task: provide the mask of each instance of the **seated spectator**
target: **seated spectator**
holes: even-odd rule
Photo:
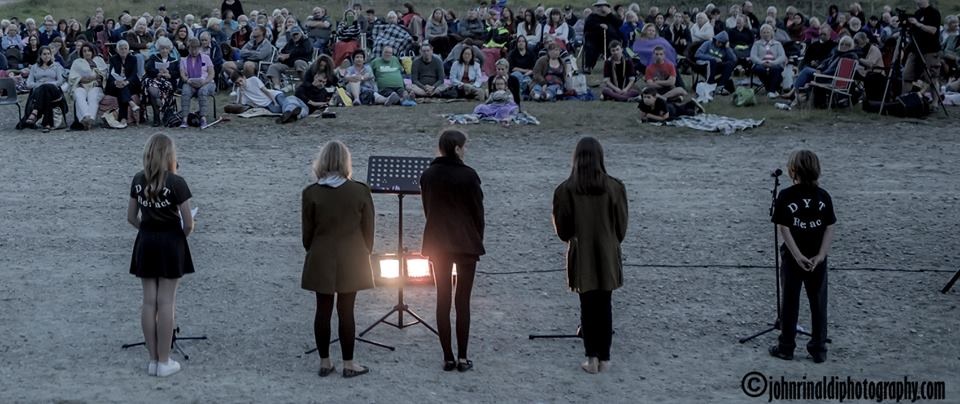
[[[856,78],[859,80],[865,79],[868,75],[873,73],[883,75],[884,73],[884,63],[882,54],[879,48],[870,42],[869,35],[861,31],[854,35],[854,43],[858,54],[858,58]]]
[[[375,26],[373,30],[373,54],[382,54],[383,47],[388,46],[392,47],[395,53],[402,53],[411,48],[414,43],[413,37],[404,27],[398,24],[398,15],[394,12],[389,12],[385,23]]]
[[[749,60],[752,48],[753,48],[755,39],[755,34],[747,25],[747,17],[741,14],[736,20],[735,28],[727,30],[728,35],[730,39],[730,46],[734,51],[737,56],[738,60],[743,61]]]
[[[652,64],[647,65],[644,76],[646,87],[655,89],[657,94],[666,99],[671,100],[684,97],[687,93],[683,88],[677,85],[677,72],[674,64],[667,60],[665,49],[659,46],[654,49]]]
[[[804,19],[801,13],[798,12],[789,17],[785,24],[786,28],[785,30],[788,34],[791,42],[803,42],[803,34],[806,27]]]
[[[206,30],[202,31],[209,34],[216,44],[228,43],[229,37],[222,27],[222,20],[218,18],[208,18],[206,25]]]
[[[475,9],[469,10],[466,18],[461,23],[460,35],[465,38],[474,40],[482,43],[487,30],[483,20],[480,19],[479,14]]]
[[[737,58],[733,51],[727,46],[728,36],[726,32],[721,32],[714,37],[711,41],[704,42],[698,49],[695,56],[698,61],[708,62],[710,74],[707,78],[707,84],[716,84],[726,92],[720,92],[721,95],[731,94],[735,89],[731,77]]]
[[[240,60],[237,62],[224,62],[223,67],[223,71],[228,77],[232,77],[237,70],[238,66],[246,62],[256,62],[269,61],[273,53],[273,47],[266,38],[266,28],[262,26],[257,26],[251,33],[250,39],[239,52]]]
[[[463,49],[470,48],[473,52],[474,57],[477,58],[481,66],[483,66],[485,62],[485,57],[480,47],[477,46],[473,40],[466,39],[453,47],[451,51],[444,60],[444,68],[449,77],[450,68],[455,61],[459,59]]]
[[[627,52],[630,56],[638,72],[644,72],[646,67],[653,59],[654,50],[658,47],[662,48],[668,61],[675,66],[677,62],[675,49],[666,39],[659,37],[656,28],[653,24],[648,24],[643,29],[640,36],[636,38],[631,47]]]
[[[413,4],[408,2],[403,4],[405,10],[399,20],[402,26],[409,32],[413,39],[414,43],[418,44],[424,41],[424,34],[423,30],[425,23],[424,19],[415,10]]]
[[[478,115],[481,119],[486,118],[491,118],[503,123],[509,123],[518,114],[519,108],[513,95],[507,87],[507,80],[501,76],[495,76],[491,83],[495,87],[485,102],[475,107],[474,114]]]
[[[624,22],[620,28],[621,38],[621,42],[624,44],[632,44],[640,34],[644,26],[643,22],[640,21],[636,13],[632,11],[627,11],[624,17]]]
[[[631,99],[641,94],[634,88],[635,80],[635,70],[631,61],[625,57],[621,43],[615,40],[611,42],[609,52],[610,55],[604,64],[603,73],[602,95],[603,99],[623,102]]]
[[[841,60],[846,59],[858,60],[858,55],[855,48],[854,40],[850,37],[842,37],[839,42],[836,50],[826,59],[819,64],[816,68],[812,67],[804,67],[798,74],[795,81],[793,89],[789,95],[795,95],[793,105],[796,105],[803,101],[803,94],[809,91],[808,84],[814,80],[814,75],[818,73],[831,76],[835,74]]]
[[[445,18],[445,14],[444,10],[440,8],[436,8],[431,15],[431,17],[427,20],[424,33],[426,39],[432,47],[434,54],[442,57],[446,56],[458,41],[459,36],[454,33],[450,32],[450,27]]]
[[[234,57],[233,54],[235,52],[238,53],[246,44],[250,40],[251,36],[251,28],[247,25],[242,25],[230,35],[229,45],[234,52],[232,52],[231,51],[230,57]]]
[[[696,16],[696,22],[690,28],[690,30],[694,46],[699,46],[696,44],[701,44],[712,40],[714,36],[714,26],[710,24],[706,13],[698,13]]]
[[[495,60],[502,56],[507,45],[510,41],[511,37],[509,32],[502,24],[501,20],[495,16],[489,20],[484,45],[484,50],[489,49],[495,50],[495,53],[488,53],[488,58],[491,57]],[[521,25],[520,31],[522,29],[523,23]]]
[[[207,104],[216,91],[216,86],[213,81],[216,75],[212,62],[208,55],[201,53],[199,39],[190,39],[188,43],[189,54],[180,61],[179,65],[181,85],[181,110],[185,117],[191,110],[191,101],[194,97],[198,98],[200,121],[201,128],[206,125]],[[186,128],[188,123],[186,119],[182,119],[181,128]]]
[[[431,45],[425,43],[421,47],[420,52],[420,56],[413,61],[410,78],[411,84],[407,86],[407,90],[415,97],[423,97],[427,98],[436,97],[442,97],[446,96],[445,91],[449,88],[445,84],[445,76],[443,67],[443,63],[439,57],[433,54],[433,49]]]
[[[752,71],[763,83],[769,98],[775,98],[779,96],[779,92],[782,81],[782,76],[787,60],[782,44],[773,39],[774,32],[774,28],[768,24],[764,24],[760,29],[760,39],[753,44],[750,54],[750,60],[752,64]]]
[[[149,49],[149,45],[155,40],[147,29],[147,22],[145,18],[141,18],[137,20],[132,29],[124,33],[124,38],[130,46],[130,53],[137,59],[137,74],[142,77],[144,73],[144,67],[147,53]]]
[[[822,24],[820,30],[819,36],[817,40],[809,43],[804,54],[803,66],[809,66],[813,67],[818,66],[824,60],[829,57],[830,53],[837,47],[837,42],[832,39],[833,33],[832,28],[827,24]]]
[[[54,108],[61,107],[62,112],[66,112],[66,105],[61,87],[64,82],[64,68],[54,61],[53,54],[49,47],[43,46],[40,49],[40,58],[38,62],[30,67],[26,85],[30,92],[25,109],[26,113],[21,122],[17,125],[17,129],[41,127],[44,132],[49,132],[54,126]]]
[[[567,64],[560,61],[560,47],[555,43],[550,43],[546,45],[547,53],[538,59],[533,70],[533,79],[532,98],[536,101],[556,101],[558,97],[564,93],[564,81],[567,75]]]
[[[22,60],[20,64],[25,67],[36,64],[39,59],[40,48],[39,41],[39,35],[33,34],[26,37]]]
[[[543,43],[548,43],[552,42],[557,43],[563,48],[567,48],[571,37],[571,33],[569,25],[565,21],[563,15],[559,8],[552,8],[548,17],[547,24],[543,25]]]
[[[59,64],[66,69],[67,64],[66,60],[68,56],[62,37],[57,37],[50,42],[48,46],[54,56],[54,61]]]
[[[394,56],[394,49],[390,46],[386,46],[382,48],[382,56],[371,61],[370,66],[374,74],[377,86],[377,91],[374,95],[374,102],[386,105],[395,105],[406,99],[406,92],[403,77],[403,68],[398,58]]]
[[[507,59],[511,68],[510,75],[517,79],[520,87],[520,94],[529,94],[529,88],[532,81],[533,69],[537,60],[537,54],[528,49],[525,37],[518,37],[516,40],[516,45],[514,49],[509,52]]]
[[[314,7],[311,16],[307,18],[304,24],[308,34],[307,36],[311,43],[313,48],[319,49],[321,53],[327,53],[328,45],[332,36],[334,25],[324,7]]]
[[[276,90],[268,89],[260,79],[255,75],[246,76],[242,74],[236,73],[232,78],[235,84],[238,88],[238,103],[256,108],[263,108],[275,113],[293,116],[299,116],[302,111],[301,102],[293,96],[289,97],[285,96],[282,91]],[[254,64],[246,61],[243,71],[248,72],[255,69],[255,66],[247,67]]]
[[[274,46],[280,49],[284,48],[290,40],[292,28],[296,27],[299,28],[297,21],[293,16],[285,17],[279,16],[282,23],[281,25],[275,27],[272,35]]]
[[[460,53],[459,59],[452,64],[450,74],[450,85],[457,90],[459,98],[483,99],[485,95],[482,83],[482,74],[480,64],[474,56],[473,49],[468,47],[463,49]]]
[[[367,35],[367,37],[371,39],[375,38],[374,33],[374,29],[376,26],[384,24],[385,22],[377,16],[374,9],[367,9],[363,20],[363,24],[364,31]]]
[[[942,31],[941,36],[941,48],[943,52],[942,58],[946,66],[950,69],[952,73],[958,70],[958,59],[960,59],[960,20],[957,15],[950,15],[945,18],[945,27]]]
[[[507,87],[514,96],[514,102],[519,108],[521,104],[522,94],[521,84],[518,78],[510,73],[510,65],[507,59],[500,59],[495,63],[496,69],[496,73],[488,79],[487,88],[488,93],[495,91],[494,80],[498,78],[502,78],[507,82]]]
[[[377,91],[377,86],[375,77],[371,67],[365,64],[365,52],[361,49],[357,49],[352,56],[353,64],[347,68],[344,78],[346,82],[346,88],[352,98],[353,105],[371,105],[374,101],[374,95]]]
[[[445,12],[445,20],[448,26],[448,34],[460,36],[461,35],[460,26],[460,21],[457,17],[455,12],[448,8]]]
[[[279,51],[276,62],[271,64],[267,72],[267,77],[271,82],[274,89],[281,89],[281,80],[283,76],[289,69],[293,68],[300,72],[305,71],[308,67],[308,62],[312,57],[313,49],[308,39],[303,35],[303,31],[297,26],[290,29],[291,40]]]
[[[128,109],[135,111],[139,110],[139,106],[132,100],[134,96],[142,93],[140,77],[137,73],[137,61],[130,51],[129,44],[124,40],[117,42],[116,49],[117,54],[110,58],[110,73],[107,80],[106,94],[117,98],[119,109],[117,118],[122,126],[127,126]]]
[[[186,25],[180,25],[177,29],[173,31],[174,33],[172,40],[178,55],[184,55],[188,54],[187,44],[187,40],[191,37],[189,29]]]
[[[523,12],[523,20],[517,25],[517,37],[523,36],[526,39],[528,48],[535,50],[539,49],[541,37],[542,37],[542,27],[535,18],[533,10],[528,9]]]
[[[56,22],[51,19],[47,19],[44,23],[44,29],[39,31],[40,46],[48,46],[54,38],[62,38],[61,34],[56,28]]]
[[[866,33],[871,43],[876,44],[880,44],[883,28],[880,23],[878,18],[875,16],[871,16],[868,21],[867,25],[861,30]]]
[[[694,100],[690,100],[684,103],[677,103],[658,96],[656,89],[649,87],[643,90],[641,100],[638,104],[638,108],[640,112],[640,118],[642,122],[664,122],[672,120],[682,116],[693,116],[704,110]]]
[[[196,37],[199,39],[201,47],[200,52],[208,56],[212,60],[214,68],[217,73],[218,74],[222,72],[222,67],[225,62],[222,51],[222,49],[219,45],[211,36],[209,32],[202,32]],[[180,55],[186,55],[190,52],[187,48],[186,52]]]
[[[298,111],[296,107],[289,107],[284,111],[284,115],[278,118],[278,123],[288,123],[296,120],[305,118],[316,111],[325,112],[328,107],[336,96],[336,88],[333,84],[328,82],[328,76],[322,74],[318,74],[313,76],[311,81],[303,81],[297,88],[291,102],[299,102],[299,114],[294,113]]]
[[[821,24],[819,19],[815,17],[811,17],[809,21],[809,25],[804,29],[803,34],[801,40],[805,43],[809,44],[819,39],[821,28]]]
[[[157,41],[158,53],[152,56],[147,60],[145,68],[146,73],[143,82],[153,114],[153,127],[161,126],[161,121],[166,113],[171,110],[175,110],[176,103],[174,92],[178,87],[180,76],[180,69],[179,60],[172,56],[173,44],[169,39],[162,38]]]
[[[333,59],[329,55],[321,54],[314,63],[313,62],[304,73],[302,82],[313,82],[315,75],[320,74],[326,76],[326,83],[333,85],[338,82],[334,69]]]

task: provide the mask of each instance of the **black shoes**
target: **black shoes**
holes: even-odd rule
[[[343,370],[342,374],[344,378],[351,378],[365,374],[369,373],[369,368],[364,367],[363,366],[361,370],[356,370],[345,368]]]
[[[328,368],[321,367],[318,373],[319,377],[326,377],[335,372],[336,368],[332,366]]]
[[[473,368],[473,364],[471,360],[465,359],[460,359],[459,363],[457,365],[457,370],[460,372],[465,372],[470,370]]]
[[[297,107],[292,110],[285,112],[282,115],[278,120],[278,123],[284,124],[292,122],[296,120],[299,116],[301,112],[301,107]]]
[[[443,371],[448,371],[446,372],[452,371],[457,369],[457,363],[458,362],[450,360],[452,361],[445,361],[443,367]]]
[[[822,363],[826,361],[827,356],[826,352],[815,352],[808,349],[808,353],[810,354],[812,358],[815,363]]]
[[[781,359],[786,360],[793,360],[794,356],[792,351],[789,352],[777,345],[770,347],[768,351],[771,356]]]

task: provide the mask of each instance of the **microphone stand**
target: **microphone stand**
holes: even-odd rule
[[[755,338],[773,331],[781,329],[781,290],[780,267],[780,256],[779,249],[780,245],[777,224],[773,223],[774,237],[774,244],[775,266],[774,268],[776,280],[776,318],[773,324],[768,328],[749,336],[745,337],[739,339],[739,343],[743,344]],[[769,210],[769,217],[774,218],[776,200],[780,183],[779,179],[782,174],[782,169],[777,169],[770,174],[774,181],[774,185],[771,191],[772,198]],[[796,333],[809,336],[811,335],[804,331],[798,329]]]

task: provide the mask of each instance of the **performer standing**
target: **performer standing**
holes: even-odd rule
[[[485,222],[481,182],[477,173],[463,162],[467,138],[464,132],[452,129],[443,131],[439,139],[439,157],[434,160],[420,178],[423,205],[426,221],[423,237],[422,251],[433,263],[437,297],[437,326],[444,359],[443,370],[450,371],[456,369],[462,372],[472,369],[473,365],[467,354],[470,320],[470,300],[477,262],[484,253],[483,238]],[[450,317],[452,285],[452,269],[455,263],[457,269],[455,302],[456,306],[456,330],[458,354],[456,362],[451,345],[451,324]]]
[[[781,317],[781,332],[778,345],[771,347],[769,353],[773,356],[786,360],[792,360],[795,347],[796,326],[798,321],[799,303],[801,286],[805,287],[809,301],[812,320],[812,336],[806,347],[815,363],[826,361],[827,319],[827,256],[831,247],[836,220],[830,195],[818,185],[820,170],[819,158],[812,151],[801,150],[792,153],[787,164],[787,170],[795,185],[780,191],[775,203],[773,219],[784,242],[781,246],[782,263],[780,268],[783,287],[783,303]]]
[[[194,273],[194,268],[186,237],[192,232],[194,225],[189,202],[192,194],[184,179],[176,174],[178,166],[174,142],[170,137],[158,133],[148,139],[143,155],[143,169],[134,176],[131,186],[127,217],[129,223],[139,230],[133,250],[130,273],[141,279],[143,290],[143,301],[141,313],[141,325],[149,355],[148,375],[166,377],[178,372],[181,368],[178,362],[170,358],[174,326],[176,291],[179,279],[185,274]]]
[[[553,219],[558,237],[567,243],[567,266],[568,286],[579,294],[581,305],[581,327],[586,359],[581,366],[588,374],[608,370],[610,365],[610,349],[612,341],[612,310],[611,303],[612,291],[623,285],[622,261],[620,245],[625,237],[628,219],[628,203],[624,186],[621,181],[607,174],[604,163],[602,146],[594,137],[584,137],[577,143],[573,158],[573,166],[569,178],[556,188],[553,200]]]
[[[375,287],[369,257],[374,243],[374,207],[369,186],[351,179],[352,165],[350,152],[344,144],[338,141],[331,141],[324,146],[313,163],[313,171],[318,181],[302,191],[302,242],[306,252],[301,285],[303,289],[316,292],[317,306],[314,322],[315,338],[321,361],[319,376],[323,378],[336,371],[329,355],[331,327],[330,323],[335,299],[338,316],[338,327],[343,363],[343,377],[349,378],[369,373],[369,368],[354,363],[355,329],[354,308],[357,291]]]

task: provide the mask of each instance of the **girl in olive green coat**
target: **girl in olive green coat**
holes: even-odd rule
[[[568,243],[567,260],[568,285],[575,292],[579,293],[581,304],[581,329],[587,359],[581,367],[590,374],[609,369],[610,351],[613,331],[611,299],[612,291],[623,285],[621,245],[625,236],[628,216],[627,198],[624,185],[617,179],[607,175],[604,164],[602,147],[598,141],[591,137],[585,137],[578,142],[574,155],[571,176],[556,188],[553,201],[553,217],[558,237]]]
[[[317,292],[317,309],[314,321],[314,329],[317,347],[321,359],[320,376],[324,377],[336,371],[329,357],[330,325],[335,293],[339,324],[339,334],[343,363],[343,377],[352,377],[367,373],[370,369],[353,363],[353,351],[355,343],[355,323],[353,311],[357,291],[375,287],[369,257],[372,250],[374,237],[374,209],[370,190],[365,184],[351,180],[351,159],[349,151],[343,143],[334,140],[325,145],[312,166],[318,181],[302,191],[302,231],[303,243],[306,253],[301,285],[303,289]]]

